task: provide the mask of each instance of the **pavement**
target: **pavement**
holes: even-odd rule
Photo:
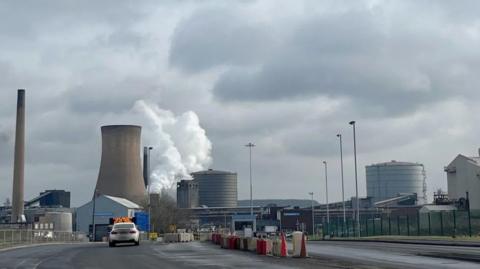
[[[0,252],[0,269],[13,268],[25,269],[60,268],[114,268],[118,269],[127,268],[180,268],[266,268],[360,268],[364,269],[383,268],[480,268],[480,248],[464,247],[414,245],[384,243],[360,242],[343,242],[325,241],[323,242],[308,242],[309,259],[283,258],[260,256],[250,252],[222,249],[210,243],[193,242],[189,243],[163,244],[144,242],[139,246],[124,246],[109,248],[106,243],[89,243],[46,245],[5,250]]]

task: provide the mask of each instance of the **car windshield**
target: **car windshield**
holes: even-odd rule
[[[116,224],[114,225],[114,229],[130,229],[135,227],[134,224],[130,223],[124,223],[120,224]]]

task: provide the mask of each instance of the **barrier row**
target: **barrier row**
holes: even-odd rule
[[[191,233],[165,233],[164,236],[163,241],[166,243],[187,242],[195,241],[194,240],[194,235]]]
[[[248,251],[255,252],[259,255],[269,255],[281,257],[288,257],[288,245],[284,234],[280,234],[280,238],[271,239],[253,238],[248,238],[225,234],[213,233],[211,236],[211,241],[222,248]],[[304,234],[300,232],[295,232],[293,235],[293,248],[292,252],[294,257],[307,257],[306,244],[306,238]]]

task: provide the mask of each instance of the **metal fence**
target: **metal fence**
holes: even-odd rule
[[[453,237],[462,236],[480,236],[480,212],[456,211],[441,211],[439,212],[420,213],[407,215],[394,215],[376,214],[360,215],[360,236],[364,237],[369,236],[396,235],[399,236],[449,236]],[[330,218],[330,223],[323,223],[323,233],[335,237],[353,237],[357,234],[356,230],[357,226],[354,219],[348,218],[345,223],[342,216]]]
[[[53,243],[57,242],[60,243],[79,242],[86,241],[87,237],[82,233],[62,232],[58,232],[43,230],[34,230],[12,229],[7,229],[3,230],[0,230],[0,248],[4,248],[9,247],[23,245],[37,244],[48,243]]]

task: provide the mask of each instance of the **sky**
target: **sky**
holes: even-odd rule
[[[443,168],[459,153],[470,156],[479,155],[479,120],[480,22],[478,1],[359,1],[278,1],[122,1],[118,0],[90,1],[8,1],[0,1],[0,202],[11,196],[12,184],[16,90],[22,87],[27,90],[27,112],[25,198],[29,200],[45,189],[65,189],[72,192],[72,204],[77,207],[90,199],[97,179],[101,152],[100,126],[104,124],[120,124],[133,119],[129,115],[139,99],[175,115],[194,112],[211,145],[210,168],[238,172],[238,199],[249,198],[248,167],[248,149],[243,146],[250,141],[257,145],[252,151],[254,198],[307,198],[312,190],[317,201],[325,201],[323,160],[328,162],[329,200],[341,201],[341,192],[338,133],[343,134],[346,197],[354,196],[353,137],[349,121],[356,120],[360,196],[366,195],[365,165],[393,160],[424,163],[429,197],[439,188],[446,190],[447,181]]]

